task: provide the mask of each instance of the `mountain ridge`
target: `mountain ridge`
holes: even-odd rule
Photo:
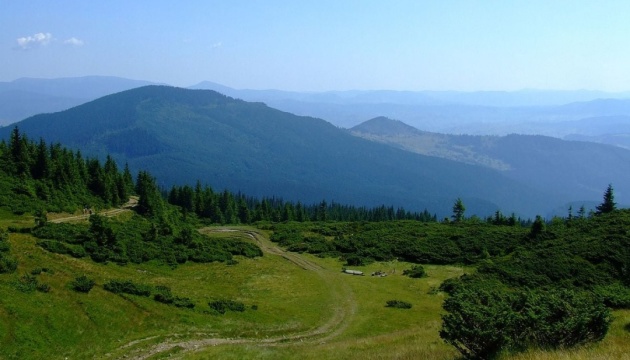
[[[528,183],[577,200],[580,193],[585,196],[579,200],[590,201],[599,200],[602,190],[610,183],[616,186],[618,198],[623,202],[630,203],[630,176],[625,170],[630,161],[630,151],[621,147],[587,142],[569,141],[538,135],[477,136],[469,135],[450,135],[420,131],[399,121],[380,117],[365,122],[349,130],[353,135],[416,153],[433,156],[494,168],[510,178]]]
[[[505,177],[495,171],[442,159],[414,154],[357,138],[321,119],[297,116],[271,108],[261,103],[250,103],[206,90],[192,90],[163,86],[147,86],[109,95],[65,111],[34,116],[16,124],[29,137],[43,137],[49,142],[58,142],[89,154],[103,155],[109,152],[122,163],[128,162],[132,170],[147,169],[167,187],[172,184],[193,183],[198,179],[215,187],[241,191],[256,196],[277,196],[305,202],[319,201],[323,198],[355,205],[389,205],[422,210],[426,208],[443,216],[450,214],[450,208],[455,198],[463,197],[471,213],[483,215],[500,210],[531,216],[549,203],[560,204],[566,200]],[[10,129],[2,128],[0,133],[5,139]]]

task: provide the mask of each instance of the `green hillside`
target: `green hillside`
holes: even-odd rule
[[[261,197],[271,194],[287,199],[310,203],[326,199],[348,204],[372,206],[386,204],[417,210],[430,209],[440,216],[448,216],[450,203],[457,196],[465,198],[470,211],[485,216],[499,208],[506,213],[513,212],[529,217],[552,204],[560,205],[566,200],[546,192],[533,190],[528,184],[509,179],[496,171],[437,158],[417,155],[354,137],[322,120],[296,116],[267,107],[263,104],[240,101],[209,91],[150,86],[111,95],[63,112],[35,116],[18,123],[19,128],[34,138],[43,137],[50,142],[59,142],[88,154],[104,156],[109,153],[120,162],[128,162],[132,171],[148,170],[158,178],[161,186],[192,183],[198,179],[216,188],[225,188]],[[1,136],[8,136],[9,129],[0,129]]]

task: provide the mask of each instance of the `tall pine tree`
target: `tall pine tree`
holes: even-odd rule
[[[604,194],[603,202],[599,205],[596,208],[596,214],[600,214],[609,213],[616,209],[616,204],[614,201],[614,192],[611,184],[609,184]]]

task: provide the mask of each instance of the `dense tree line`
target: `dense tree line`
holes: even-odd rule
[[[325,200],[315,204],[307,205],[297,202],[284,201],[277,198],[266,198],[260,199],[249,197],[239,193],[235,194],[228,191],[216,192],[209,186],[202,186],[199,181],[194,188],[188,185],[180,186],[173,186],[166,196],[169,203],[181,207],[185,213],[194,214],[213,223],[228,224],[250,224],[256,222],[293,222],[342,221],[364,221],[375,222],[399,220],[436,221],[436,214],[430,214],[426,209],[422,212],[411,212],[402,208],[398,208],[382,206],[370,208],[345,205],[334,202],[329,203]]]
[[[108,155],[103,165],[98,159],[83,158],[80,151],[74,152],[57,144],[48,145],[42,138],[39,142],[32,141],[16,127],[12,132],[8,142],[0,141],[0,166],[3,170],[0,174],[0,199],[2,204],[10,206],[15,213],[22,213],[39,207],[49,211],[74,211],[78,206],[99,207],[117,206],[125,202],[134,190],[134,182],[128,167],[120,171],[115,161]]]
[[[386,261],[397,260],[428,264],[476,264],[488,258],[507,255],[519,246],[519,239],[525,238],[529,230],[518,225],[510,226],[500,226],[478,220],[453,223],[442,223],[434,222],[420,223],[416,221],[355,222],[307,223],[278,223],[268,226],[273,232],[271,239],[291,251],[306,252],[324,256],[340,257],[346,261],[348,265],[363,265],[375,261]]]
[[[5,182],[4,192],[1,188],[2,204],[11,206],[15,213],[22,213],[38,207],[51,212],[64,211],[72,212],[79,206],[98,207],[102,208],[121,205],[127,201],[129,195],[136,193],[140,196],[138,213],[151,216],[159,214],[164,205],[155,179],[146,171],[139,172],[135,182],[127,164],[121,172],[112,157],[108,155],[103,164],[97,159],[83,158],[80,151],[74,152],[57,144],[48,145],[42,138],[39,142],[32,141],[16,127],[12,132],[8,142],[0,141],[0,163]],[[374,222],[400,220],[436,221],[436,216],[427,211],[413,212],[400,208],[381,206],[369,208],[359,207],[324,201],[310,205],[282,200],[274,197],[260,199],[226,191],[215,192],[210,186],[194,185],[174,186],[167,192],[163,194],[169,203],[180,207],[185,214],[192,214],[211,223],[230,224],[249,224],[260,221],[271,222],[296,221],[369,221]]]

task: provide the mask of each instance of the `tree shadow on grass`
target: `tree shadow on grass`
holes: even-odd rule
[[[630,332],[630,323],[629,323],[625,325],[624,328],[625,331]]]

